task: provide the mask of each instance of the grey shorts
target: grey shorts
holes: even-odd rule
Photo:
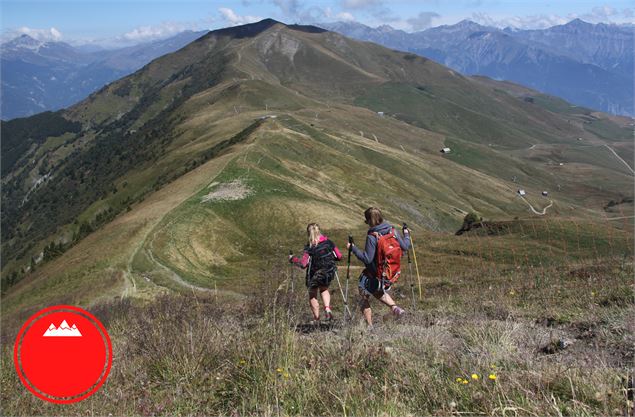
[[[384,285],[383,291],[381,288],[380,281],[377,277],[370,277],[364,273],[361,273],[359,280],[359,286],[360,294],[364,296],[368,296],[373,295],[379,292],[388,292],[392,283],[388,282]]]

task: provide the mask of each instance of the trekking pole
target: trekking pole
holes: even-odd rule
[[[412,301],[412,307],[414,311],[416,308],[416,304],[414,286],[414,277],[412,273],[412,261],[410,255],[410,250],[408,250],[407,253],[407,258],[409,273],[409,277],[411,293]],[[404,221],[403,226],[403,230],[407,229],[407,225]]]
[[[291,282],[291,292],[293,295],[294,291],[294,268],[292,263],[291,266],[291,274],[290,278]],[[293,257],[293,253],[290,249],[289,251],[289,257]]]
[[[411,243],[413,254],[413,258],[414,260],[418,283],[419,293],[419,298],[421,301],[422,297],[422,290],[420,276],[417,263],[415,247],[413,237],[411,232],[410,234]]]
[[[344,300],[344,304],[346,312],[347,313],[349,318],[353,316],[352,315],[348,306],[342,286],[337,271],[335,271],[335,276],[338,283],[338,286],[340,290],[340,292]]]
[[[352,235],[349,235],[348,238],[349,245],[348,252],[347,270],[346,279],[346,285],[345,298],[344,302],[347,307],[348,305],[348,293],[349,287],[350,271],[351,255],[352,249],[353,239]]]
[[[414,277],[412,273],[412,263],[410,255],[410,251],[408,249],[407,254],[407,258],[409,273],[409,277],[411,293],[412,301],[412,307],[414,311],[416,308],[415,294],[414,287]]]

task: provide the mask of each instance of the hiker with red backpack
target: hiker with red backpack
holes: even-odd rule
[[[369,301],[371,295],[390,308],[392,313],[398,318],[406,312],[403,308],[399,307],[388,293],[391,286],[396,282],[400,275],[400,265],[403,252],[408,250],[411,244],[409,230],[404,226],[403,231],[403,238],[397,233],[394,227],[384,220],[379,208],[370,207],[364,212],[365,222],[369,227],[364,251],[360,250],[354,243],[347,243],[347,249],[351,249],[357,258],[364,263],[365,267],[360,277],[359,284],[359,290],[361,297],[361,309],[368,326],[372,328],[372,313]]]
[[[306,273],[306,285],[308,289],[309,298],[309,302],[313,316],[313,323],[318,325],[320,318],[320,307],[317,295],[319,290],[324,306],[326,320],[332,320],[333,316],[330,304],[330,297],[329,286],[337,271],[336,261],[341,260],[342,256],[339,250],[333,242],[325,236],[321,234],[318,223],[312,223],[307,226],[308,243],[304,248],[303,254],[301,258],[289,255],[289,262],[307,270]]]

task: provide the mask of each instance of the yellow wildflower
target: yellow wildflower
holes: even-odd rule
[[[488,378],[491,380],[495,380],[494,381],[498,378],[497,377],[496,375],[492,373],[491,375],[490,373]]]
[[[479,380],[479,375],[475,373],[474,372],[471,376],[472,379],[475,380]]]
[[[461,383],[463,379],[464,378],[458,377],[457,376],[456,381],[457,383]]]
[[[276,370],[278,373],[282,373],[283,371],[283,369],[281,368],[277,368]]]
[[[239,362],[239,366],[240,364],[241,366],[246,364],[246,361],[243,359],[242,358]]]
[[[282,375],[285,379],[288,378],[289,378],[290,374],[288,372],[284,372]]]
[[[466,379],[463,379],[462,383],[464,384],[468,384],[470,382]]]

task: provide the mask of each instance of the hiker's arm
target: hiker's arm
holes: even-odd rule
[[[339,249],[338,249],[336,245],[333,252],[337,260],[341,260],[342,259],[342,255]]]
[[[411,245],[410,233],[408,229],[404,229],[403,232],[403,238],[399,233],[395,233],[396,236],[402,250],[406,251],[410,249]]]
[[[309,261],[310,258],[308,252],[304,251],[302,258],[300,258],[293,256],[290,260],[291,263],[303,269],[307,268]]]
[[[363,252],[354,244],[351,247],[352,251],[358,259],[364,263],[365,265],[369,265],[373,263],[375,257],[376,247],[376,239],[372,235],[368,235],[366,240],[365,249]]]

